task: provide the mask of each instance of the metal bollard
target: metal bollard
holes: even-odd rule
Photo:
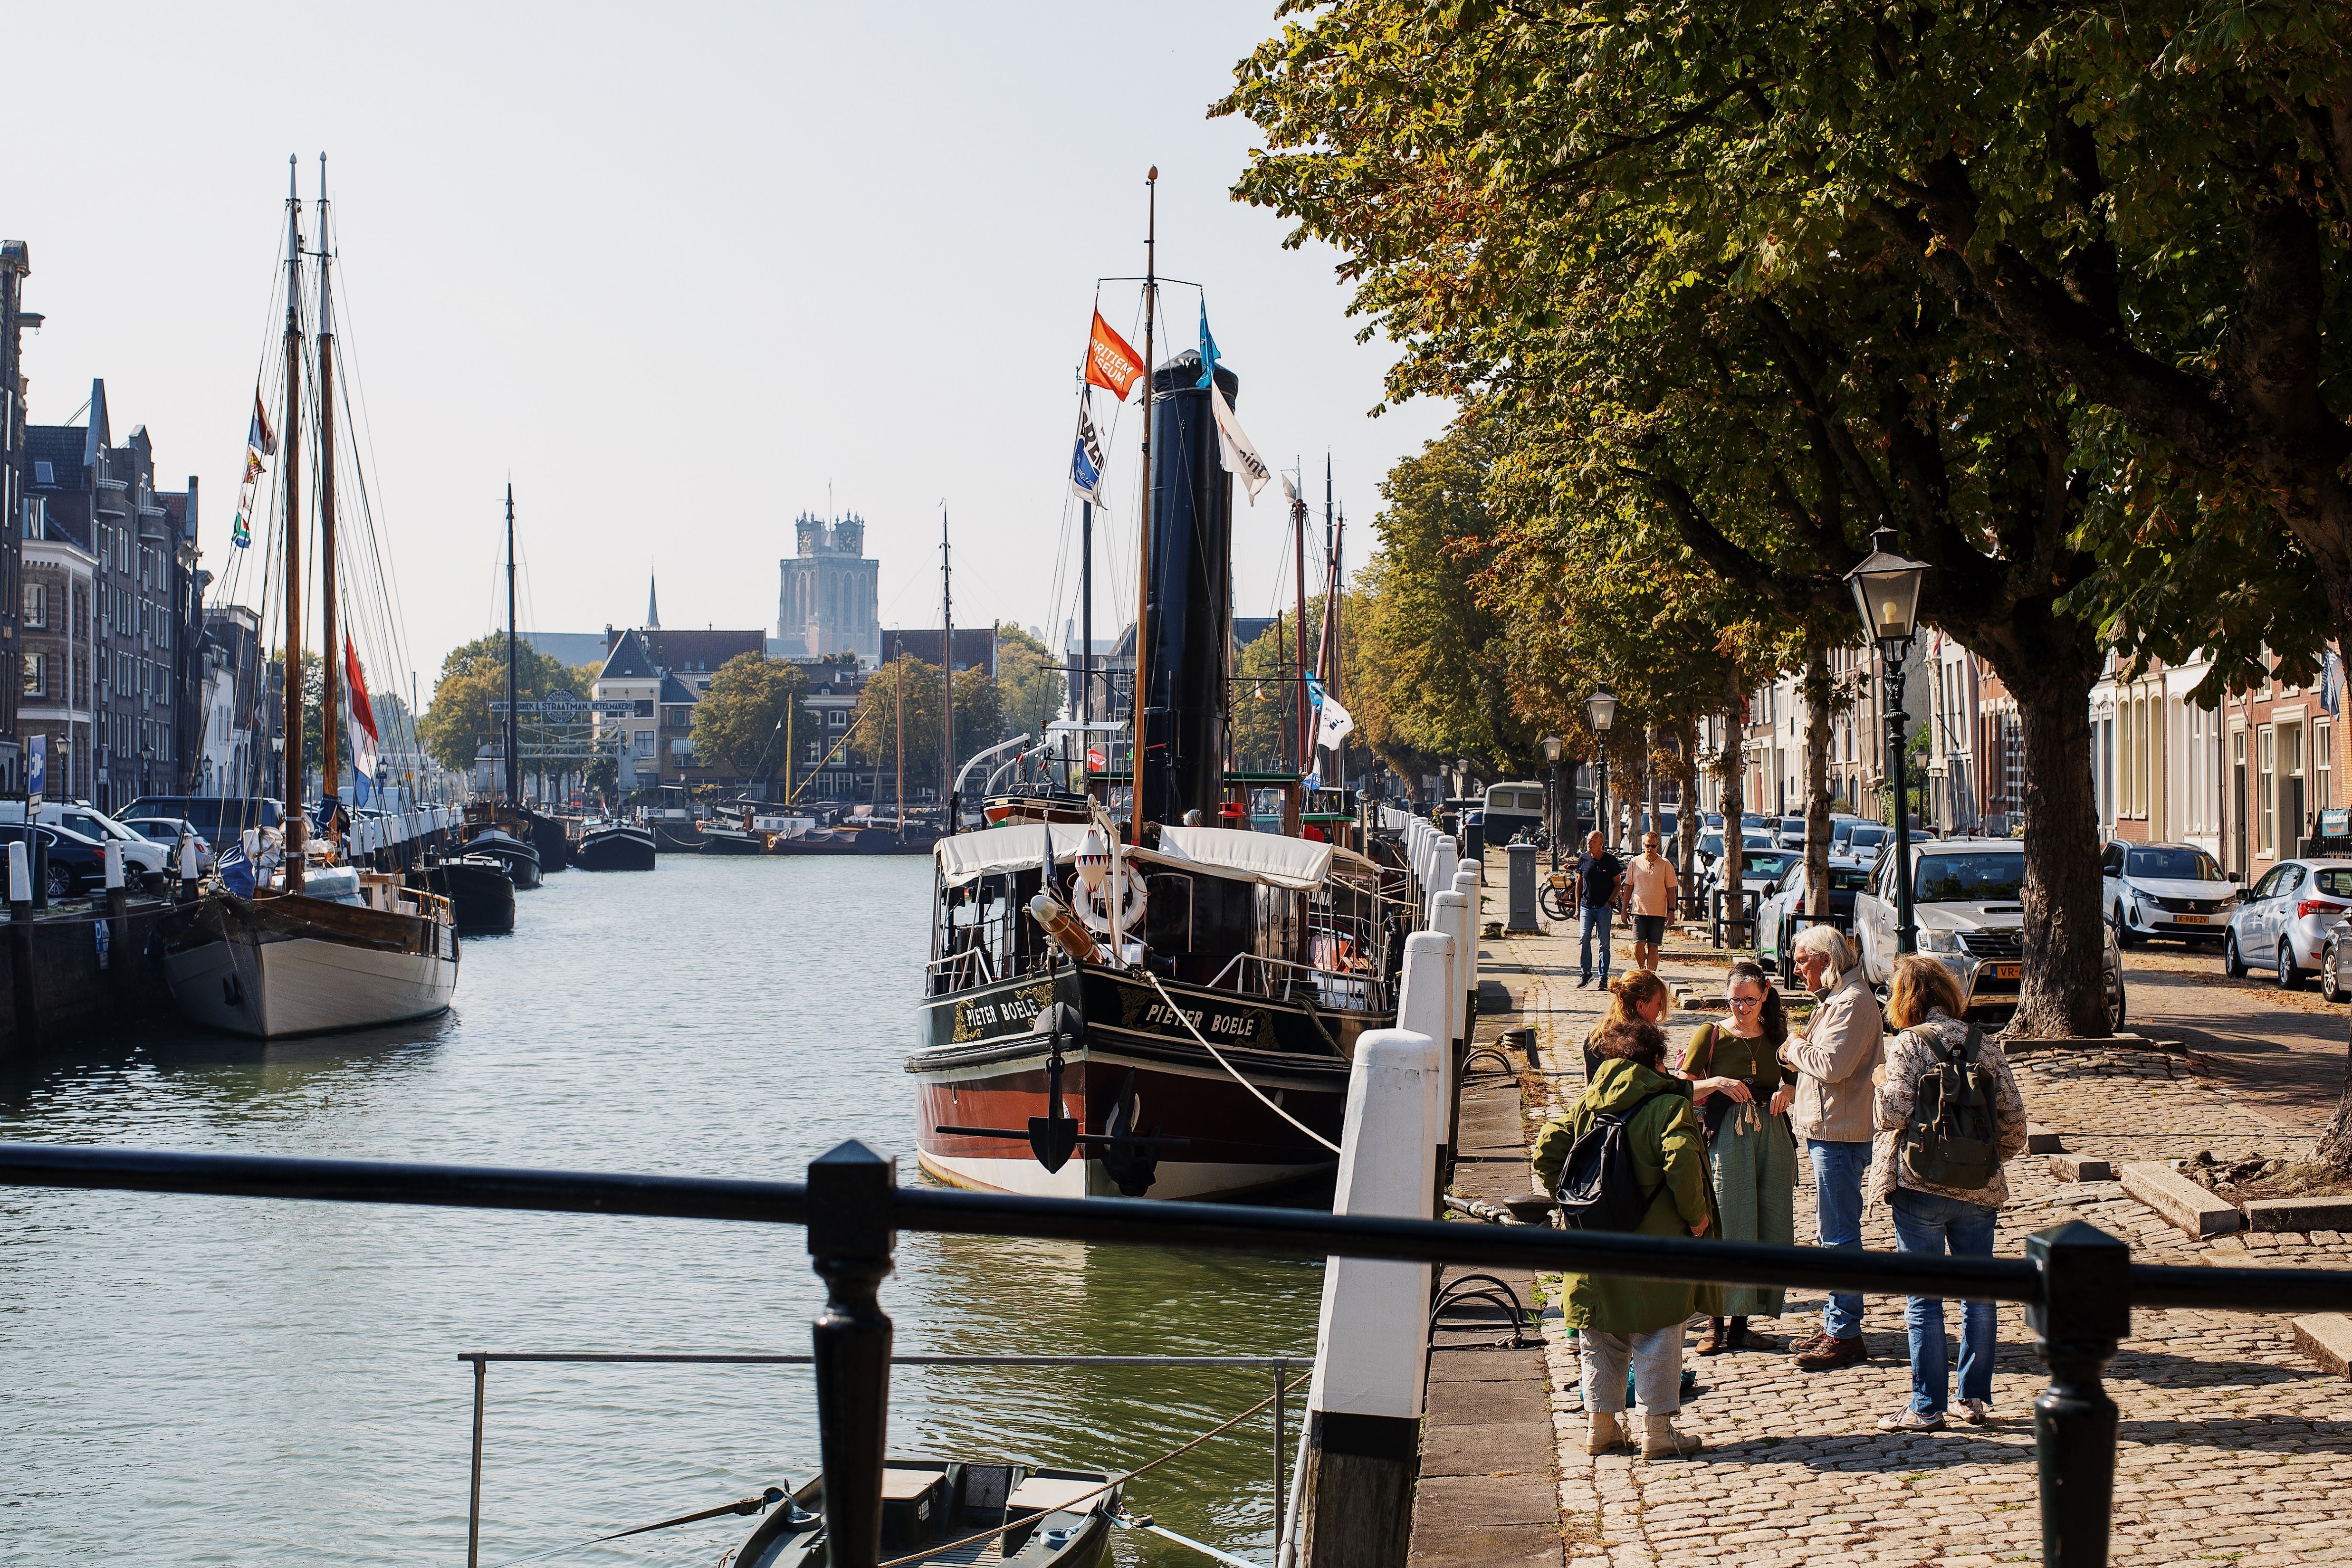
[[[878,1564],[893,1325],[877,1302],[878,1283],[894,1267],[895,1228],[891,1219],[896,1165],[853,1139],[813,1161],[808,1171],[808,1245],[814,1268],[829,1288],[825,1310],[812,1324],[829,1568],[875,1568]]]
[[[2043,1300],[2027,1310],[2052,1381],[2033,1405],[2044,1563],[2050,1568],[2103,1568],[2107,1562],[2118,1428],[2118,1408],[2102,1387],[2101,1373],[2130,1327],[2128,1245],[2079,1219],[2028,1237],[2026,1256],[2042,1274]]]
[[[198,860],[194,835],[183,834],[179,841],[178,862],[181,897],[184,901],[191,901],[195,898],[198,875]]]
[[[128,896],[121,844],[118,841],[108,841],[103,847],[105,888],[110,928],[109,935],[113,947],[119,950],[125,949],[129,939],[127,916]]]

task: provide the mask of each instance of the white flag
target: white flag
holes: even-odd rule
[[[1213,405],[1220,432],[1223,465],[1226,471],[1242,478],[1251,504],[1271,477],[1271,471],[1262,460],[1244,433],[1222,388],[1212,386]]]
[[[1326,692],[1322,695],[1320,702],[1318,743],[1320,748],[1337,751],[1353,728],[1352,718],[1341,705]]]

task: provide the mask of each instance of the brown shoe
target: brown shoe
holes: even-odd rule
[[[1742,1326],[1727,1329],[1724,1338],[1725,1348],[1729,1350],[1760,1352],[1774,1349],[1772,1342],[1769,1338],[1759,1335],[1750,1329]]]
[[[1864,1338],[1858,1334],[1843,1339],[1831,1339],[1826,1346],[1817,1346],[1801,1352],[1795,1359],[1800,1369],[1809,1372],[1827,1371],[1868,1361],[1868,1352]]]
[[[1722,1319],[1710,1319],[1708,1329],[1695,1350],[1698,1356],[1715,1356],[1732,1347],[1732,1334]]]
[[[1789,1347],[1791,1355],[1800,1355],[1825,1350],[1836,1342],[1825,1331],[1816,1332],[1801,1340],[1792,1341]]]

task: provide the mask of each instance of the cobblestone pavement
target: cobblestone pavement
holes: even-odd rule
[[[1683,1462],[1584,1455],[1576,1359],[1554,1315],[1548,1318],[1568,1561],[1580,1568],[1682,1563],[1965,1564],[2038,1561],[2041,1555],[2030,1405],[2045,1381],[2020,1307],[2001,1310],[1991,1426],[1900,1436],[1877,1433],[1874,1420],[1903,1406],[1909,1391],[1902,1299],[1872,1299],[1865,1316],[1872,1362],[1831,1373],[1803,1374],[1778,1351],[1689,1359],[1701,1386],[1678,1420],[1707,1447]],[[2352,1384],[2325,1374],[2297,1352],[2285,1320],[2239,1314],[2143,1310],[2106,1384],[2123,1410],[2113,1559],[2118,1564],[2352,1563],[2343,1498],[2352,1483]],[[2239,1094],[2219,1092],[2181,1058],[2141,1051],[2024,1055],[2014,1064],[2033,1120],[2061,1131],[2070,1152],[2122,1161],[2190,1153],[2301,1152],[2310,1139]],[[1998,1252],[2019,1257],[2027,1234],[2078,1215],[2127,1240],[2141,1261],[2352,1265],[2352,1237],[2330,1233],[2192,1242],[2110,1183],[2062,1184],[2037,1156],[2010,1167],[2016,1200],[2000,1220]],[[1577,989],[1573,935],[1487,939],[1483,968],[1514,993],[1520,1022],[1537,1026],[1555,1106],[1581,1090],[1580,1039],[1606,1005],[1604,992]],[[1726,959],[1677,934],[1661,965],[1669,978],[1715,992]],[[1755,1324],[1779,1346],[1818,1327],[1819,1295],[1790,1291],[1789,1317]],[[1867,1217],[1865,1245],[1892,1250],[1892,1226],[1882,1205]],[[1813,1234],[1810,1184],[1799,1184],[1798,1240]],[[1666,1020],[1676,1044],[1706,1015],[1684,1011]],[[1958,1313],[1947,1308],[1956,1347]]]
[[[2218,953],[2162,942],[2126,954],[2129,1026],[2153,1038],[2179,1041],[2190,1051],[2189,1064],[2210,1087],[2228,1091],[2282,1126],[2315,1133],[2326,1126],[2347,1081],[2347,1016],[2344,1005],[2325,1002],[2309,981],[2301,991],[2286,992],[2260,971],[2238,981],[2223,976]]]

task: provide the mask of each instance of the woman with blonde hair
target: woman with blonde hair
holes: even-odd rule
[[[1792,1246],[1795,1149],[1776,1102],[1785,1077],[1778,1055],[1790,1032],[1781,997],[1756,963],[1743,960],[1731,964],[1725,983],[1727,1019],[1700,1026],[1686,1045],[1675,1074],[1689,1081],[1701,1117],[1721,1223],[1720,1237],[1727,1240]],[[1748,1331],[1749,1315],[1779,1318],[1785,1309],[1785,1293],[1780,1288],[1724,1287],[1719,1316],[1714,1316],[1696,1353],[1709,1357],[1729,1349],[1768,1349]]]
[[[1607,1014],[1587,1035],[1583,1047],[1587,1083],[1594,1078],[1602,1057],[1598,1046],[1604,1033],[1614,1025],[1639,1023],[1660,1024],[1671,1005],[1671,992],[1656,972],[1638,967],[1611,981],[1608,985],[1612,999]]]
[[[2021,1092],[1999,1042],[1963,1022],[1964,1000],[1955,976],[1937,960],[1912,953],[1895,960],[1886,1014],[1897,1034],[1889,1040],[1873,1100],[1876,1131],[1869,1194],[1890,1204],[1900,1252],[1991,1257],[1999,1211],[2010,1199],[2002,1165],[2027,1147],[2027,1120]],[[1876,1423],[1884,1432],[1923,1432],[1943,1428],[1950,1382],[1942,1299],[1912,1296],[1905,1307],[1913,1389],[1905,1409]],[[1994,1302],[1964,1302],[1958,1372],[1961,1412],[1972,1425],[1989,1424],[1996,1323]],[[1923,1086],[1933,1083],[1932,1095],[1922,1104]]]

